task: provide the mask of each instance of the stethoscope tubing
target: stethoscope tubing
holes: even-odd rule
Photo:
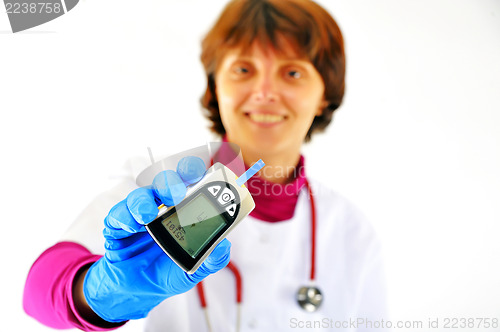
[[[316,265],[316,211],[314,198],[311,187],[306,178],[306,184],[309,196],[310,201],[311,219],[311,264],[310,279],[312,285],[315,281]]]
[[[311,286],[313,286],[315,282],[316,267],[316,212],[315,203],[311,187],[306,179],[306,185],[310,201],[311,219],[311,259],[310,282]],[[240,271],[234,263],[230,261],[227,266],[232,272],[235,278],[236,286],[237,319],[236,326],[237,326],[236,331],[239,331],[241,316],[241,306],[243,297],[242,278]],[[208,331],[212,331],[207,309],[207,303],[204,290],[203,280],[196,285],[201,307],[203,309],[205,317],[207,323]]]

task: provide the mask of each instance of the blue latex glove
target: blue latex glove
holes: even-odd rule
[[[83,287],[85,299],[94,312],[106,321],[117,322],[146,317],[149,312],[161,302],[171,296],[186,292],[207,276],[220,270],[228,264],[230,253],[230,242],[226,239],[222,241],[194,274],[189,275],[180,268],[164,253],[147,232],[143,225],[153,220],[158,214],[157,204],[162,203],[168,206],[179,203],[186,195],[186,185],[200,180],[205,172],[205,166],[202,160],[196,157],[187,157],[178,162],[177,171],[163,171],[155,177],[151,188],[140,188],[131,192],[126,199],[114,206],[105,219],[105,255],[90,267],[85,278]]]

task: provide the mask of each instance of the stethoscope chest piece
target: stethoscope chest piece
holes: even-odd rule
[[[312,312],[316,311],[320,306],[323,300],[322,292],[316,287],[310,286],[303,286],[298,290],[297,295],[297,302],[305,311]]]

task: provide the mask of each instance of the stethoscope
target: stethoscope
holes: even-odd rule
[[[323,296],[320,290],[315,285],[315,275],[316,271],[315,267],[316,263],[315,259],[316,251],[316,214],[314,198],[311,188],[307,180],[306,179],[306,184],[310,201],[311,217],[311,265],[309,285],[300,287],[297,292],[296,297],[297,302],[301,308],[308,312],[314,312],[319,308],[323,300]],[[241,274],[236,266],[232,261],[227,266],[234,275],[236,283],[236,302],[237,308],[236,331],[239,331],[241,319],[242,287],[242,279]],[[208,314],[203,282],[199,282],[196,286],[201,306],[204,312],[205,317],[208,329],[208,331],[212,331]]]

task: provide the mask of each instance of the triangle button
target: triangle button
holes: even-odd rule
[[[214,196],[216,197],[220,191],[221,190],[221,186],[212,186],[208,188],[209,192]]]
[[[236,211],[236,204],[231,204],[230,206],[226,207],[226,211],[228,212],[231,217],[233,217]]]

